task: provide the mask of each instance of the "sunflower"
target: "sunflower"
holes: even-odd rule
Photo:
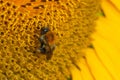
[[[119,26],[120,26],[119,20],[120,14],[120,1],[116,0],[102,0],[102,7],[103,13],[99,15],[101,15],[101,16],[97,22],[96,31],[93,35],[94,41],[92,42],[92,46],[86,50],[86,56],[83,60],[82,58],[83,61],[78,64],[81,68],[82,70],[80,73],[77,69],[73,69],[78,73],[75,74],[74,72],[73,76],[76,80],[120,80],[120,75],[119,71],[120,63],[119,64],[120,58],[119,52],[120,48],[119,45],[120,38],[119,33],[120,35],[120,30]],[[78,78],[79,75],[79,79]]]
[[[0,0],[0,80],[58,80],[85,80],[83,79],[90,80],[119,80],[119,63],[116,61],[119,61],[119,53],[118,55],[119,48],[118,43],[119,45],[119,39],[116,40],[116,36],[119,37],[119,30],[117,26],[119,26],[118,22],[119,21],[115,18],[119,16],[119,10],[114,3],[108,0],[102,1],[102,9],[100,0],[18,0],[20,1],[14,0]],[[97,24],[96,26],[96,21],[98,18]],[[111,42],[112,46],[108,44]],[[98,19],[99,15],[101,17]],[[112,24],[114,22],[117,24]]]

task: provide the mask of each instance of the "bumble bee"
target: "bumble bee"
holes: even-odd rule
[[[51,58],[53,54],[53,50],[54,52],[55,46],[54,41],[55,37],[54,33],[51,31],[50,30],[48,27],[42,27],[41,30],[41,34],[40,32],[41,36],[39,39],[39,40],[41,44],[40,49],[39,49],[41,53],[46,55],[46,57],[48,60],[51,59]]]

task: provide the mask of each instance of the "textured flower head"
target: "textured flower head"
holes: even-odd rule
[[[76,67],[80,70],[81,70],[76,63],[78,62],[80,58],[85,58],[85,54],[83,50],[83,49],[87,48],[92,45],[91,44],[92,40],[91,35],[95,30],[95,22],[98,17],[98,15],[97,15],[100,11],[100,1],[98,0],[38,0],[18,0],[20,1],[14,0],[0,0],[0,54],[0,76],[1,80],[10,79],[15,80],[13,79],[22,80],[43,80],[41,79],[48,80],[64,80],[71,79],[71,68],[75,66]],[[53,39],[49,37],[53,34],[56,36],[54,43],[56,47],[55,47],[54,51],[51,51],[54,45],[53,44],[51,45],[49,39]],[[46,27],[50,29],[42,35],[41,32],[43,27]],[[46,56],[47,54],[52,57],[48,60]],[[52,33],[48,35],[47,32],[48,32],[51,31]],[[43,51],[46,55],[42,54]]]

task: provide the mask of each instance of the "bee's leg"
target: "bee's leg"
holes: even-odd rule
[[[40,48],[40,52],[42,53],[45,53],[46,51],[46,49],[44,48]]]
[[[46,55],[46,59],[49,60],[51,59],[52,55],[51,50],[47,49],[46,47],[42,47],[41,49],[40,47],[40,52],[44,55]]]
[[[39,40],[41,44],[41,47],[43,45],[47,45],[47,42],[45,38],[45,35],[42,35],[39,39]]]
[[[39,39],[40,43],[44,43],[44,36],[42,35]]]
[[[40,48],[40,52],[45,54],[46,53],[46,49],[44,43]]]

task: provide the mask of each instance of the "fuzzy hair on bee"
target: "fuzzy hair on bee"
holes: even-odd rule
[[[42,27],[41,30],[40,34],[42,35],[40,36],[39,40],[41,44],[40,48],[39,49],[41,53],[46,55],[46,57],[48,60],[52,58],[53,52],[55,48],[55,42],[54,44],[55,37],[54,33],[51,31],[50,30],[48,27]]]

